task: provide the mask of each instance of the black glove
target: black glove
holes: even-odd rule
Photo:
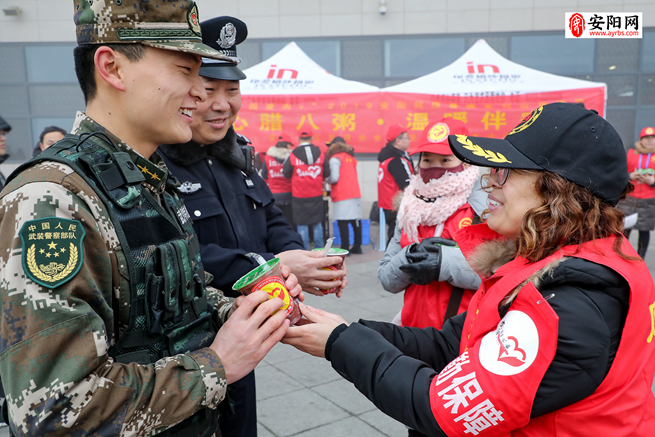
[[[454,247],[458,245],[454,241],[447,239],[439,237],[431,237],[423,240],[419,243],[412,244],[408,250],[409,253],[433,253],[440,252],[440,246],[442,245]]]
[[[409,263],[399,267],[401,271],[402,271],[409,276],[409,282],[419,285],[426,285],[432,282],[438,281],[441,264],[441,250],[436,251],[438,252],[407,253],[406,257]]]

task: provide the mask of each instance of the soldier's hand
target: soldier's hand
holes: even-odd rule
[[[286,318],[284,311],[276,311],[283,307],[284,303],[280,298],[274,298],[269,300],[270,296],[265,292],[260,290],[242,299],[238,307],[219,331],[210,347],[217,353],[224,367],[228,384],[237,381],[252,371],[270,350],[285,334],[289,326],[289,322]]]
[[[280,258],[282,264],[288,265],[293,273],[297,276],[299,282],[304,292],[319,296],[323,296],[322,290],[327,290],[336,287],[345,287],[345,278],[346,272],[345,267],[341,270],[324,270],[322,269],[331,266],[336,266],[342,263],[342,259],[336,256],[321,258],[320,252],[314,252],[302,250],[292,250],[279,253],[275,256]],[[337,292],[337,297],[340,297],[341,292]]]
[[[285,285],[291,296],[296,298],[302,302],[305,297],[302,288],[299,283],[297,276],[291,272],[290,267],[286,265],[280,265],[282,275],[285,280]]]

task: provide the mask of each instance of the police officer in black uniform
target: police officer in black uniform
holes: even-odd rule
[[[316,288],[328,289],[334,284],[345,286],[345,281],[328,282],[345,274],[319,269],[335,262],[303,250],[302,240],[285,219],[280,209],[275,206],[272,193],[254,167],[254,151],[247,138],[235,132],[233,125],[241,105],[239,81],[247,77],[236,65],[204,59],[199,72],[208,94],[207,102],[199,102],[192,125],[193,140],[186,144],[160,146],[159,151],[173,175],[177,177],[181,184],[178,189],[192,218],[201,246],[201,258],[206,270],[214,275],[212,285],[235,297],[238,293],[231,291],[233,284],[261,262],[277,256],[290,266],[305,290],[319,295]],[[219,425],[223,436],[257,436],[255,383],[254,372],[247,376],[231,386],[229,390],[230,402],[223,403]],[[236,45],[244,41],[247,35],[247,25],[234,17],[218,17],[201,23],[203,42],[233,58],[237,57]]]

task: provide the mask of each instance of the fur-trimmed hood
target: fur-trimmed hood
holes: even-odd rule
[[[237,139],[239,137],[231,126],[223,139],[215,143],[204,146],[192,141],[185,144],[163,145],[159,147],[173,163],[183,166],[187,166],[210,157],[219,159],[241,170],[246,170],[246,161]]]
[[[339,153],[347,153],[354,156],[354,148],[347,144],[339,142],[335,142],[330,146],[326,155],[327,162],[333,156]]]
[[[493,240],[482,243],[466,258],[470,265],[483,279],[491,276],[502,266],[513,260],[515,258],[517,247],[513,240],[505,239],[507,240]],[[534,273],[511,291],[504,300],[504,304],[507,305],[512,302],[520,290],[527,284],[531,282],[538,289],[543,279],[552,274],[559,265],[570,257],[562,257],[548,264]]]
[[[651,153],[655,152],[655,151],[646,149],[641,143],[642,142],[638,141],[635,144],[635,149],[638,153],[645,154]]]
[[[280,147],[272,146],[267,150],[266,154],[272,157],[281,163],[285,161],[291,153],[292,152],[291,148],[284,148]]]

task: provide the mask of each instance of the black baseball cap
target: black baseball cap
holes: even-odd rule
[[[547,171],[555,173],[580,186],[588,188],[593,194],[613,205],[617,204],[620,196],[629,182],[626,154],[621,138],[614,128],[594,110],[588,110],[578,105],[569,103],[554,103],[538,107],[517,126],[503,139],[498,139],[460,135],[449,135],[449,144],[454,154],[463,161],[477,166]]]
[[[202,31],[202,40],[204,44],[216,50],[234,62],[204,58],[198,74],[201,76],[222,80],[241,80],[247,77],[237,66],[242,60],[237,56],[237,50],[236,46],[244,41],[247,37],[248,32],[246,24],[242,21],[236,18],[228,16],[221,16],[200,23],[200,27]]]

